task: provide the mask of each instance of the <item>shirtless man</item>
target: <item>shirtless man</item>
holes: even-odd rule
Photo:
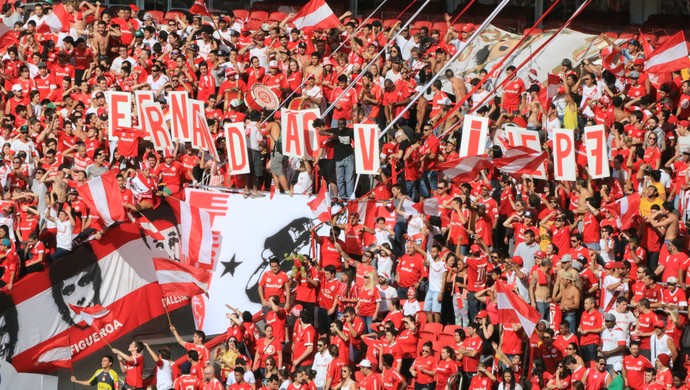
[[[445,72],[446,77],[451,84],[454,96],[455,96],[455,102],[457,102],[463,98],[467,93],[467,88],[465,83],[463,79],[459,77],[456,77],[451,69],[447,69]]]
[[[575,185],[575,189],[578,193],[578,206],[574,213],[579,214],[584,214],[588,210],[587,205],[587,199],[592,197],[593,195],[591,187],[587,181],[583,179],[578,179]]]
[[[101,20],[97,22],[94,33],[89,34],[89,38],[91,39],[91,46],[94,53],[96,53],[98,60],[107,59],[110,51],[111,36],[117,37],[121,36],[121,32],[115,30],[112,26],[106,27],[107,26],[106,22]]]
[[[321,79],[323,72],[323,68],[320,63],[320,54],[317,52],[313,52],[310,57],[309,62],[303,64],[303,75],[305,79],[313,74],[316,79],[319,80]]]
[[[562,311],[562,320],[566,320],[570,325],[570,332],[575,333],[575,325],[577,324],[575,315],[577,310],[580,306],[581,293],[576,284],[577,278],[567,272],[560,278],[561,284],[559,294],[554,297],[554,301],[560,302],[560,307]]]
[[[673,213],[674,207],[672,202],[665,202],[661,211],[655,215],[657,217],[649,221],[650,224],[664,234],[665,244],[678,237],[679,220],[677,215]]]
[[[551,279],[550,272],[552,265],[551,259],[543,259],[537,270],[531,274],[530,279],[529,292],[531,305],[538,309],[543,319],[548,319],[549,311],[549,305],[551,301]]]

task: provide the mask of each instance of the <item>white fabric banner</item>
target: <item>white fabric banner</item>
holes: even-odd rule
[[[380,131],[378,125],[374,124],[354,124],[354,147],[356,174],[378,174],[380,166],[379,153],[379,135]]]

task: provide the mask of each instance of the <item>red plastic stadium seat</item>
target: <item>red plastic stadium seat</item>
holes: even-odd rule
[[[397,19],[385,19],[382,23],[384,28],[392,27],[397,21]]]
[[[263,21],[256,19],[252,19],[246,24],[247,28],[251,31],[254,31],[259,30],[264,22],[265,21]]]
[[[442,22],[434,22],[430,30],[437,30],[445,32],[447,30],[448,26],[446,22],[444,21]]]
[[[435,337],[436,339],[443,329],[443,325],[438,323],[426,323],[421,329],[420,334],[423,333],[429,333],[434,334],[434,339]]]
[[[440,333],[438,337],[438,341],[437,342],[439,346],[439,348],[441,348],[445,346],[449,346],[453,347],[455,343],[455,339],[454,334],[446,333],[445,331],[441,333]]]
[[[149,10],[151,11],[146,11],[146,15],[147,14],[151,15],[157,24],[159,24],[163,23],[164,18],[164,14],[162,11],[154,10]]]
[[[277,12],[273,12],[268,16],[267,21],[270,22],[282,22],[287,16],[288,15],[282,12],[276,11]]]
[[[165,14],[164,19],[167,20],[175,20],[176,18],[176,16],[183,20],[185,20],[186,16],[183,12],[177,11],[167,11]]]
[[[261,11],[257,10],[258,11],[252,11],[250,14],[249,19],[252,20],[259,20],[263,22],[261,23],[265,23],[268,18],[269,14],[265,11]]]
[[[430,21],[426,21],[418,20],[413,23],[413,27],[417,29],[421,29],[423,27],[427,27],[427,29],[431,30],[432,26],[432,24]]]
[[[241,20],[241,21],[245,21],[249,19],[250,12],[248,10],[242,9],[235,9],[233,11],[235,18]]]
[[[627,40],[625,41],[632,39],[635,35],[636,34],[628,33],[621,33],[618,38],[620,39]]]
[[[445,333],[453,335],[456,329],[460,328],[460,326],[449,324],[444,327],[442,333]]]
[[[618,33],[614,32],[605,32],[605,35],[612,40],[614,40],[618,38]]]

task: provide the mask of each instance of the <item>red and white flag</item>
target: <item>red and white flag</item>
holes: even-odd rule
[[[185,263],[207,269],[214,269],[212,249],[213,245],[213,235],[210,214],[204,210],[193,206],[186,202],[179,202],[179,209],[180,213],[179,217],[181,236],[181,254]]]
[[[645,71],[651,73],[672,72],[690,67],[690,58],[688,58],[688,50],[683,31],[681,30],[664,42],[648,56],[645,65]]]
[[[622,52],[618,47],[614,46],[609,46],[602,49],[600,53],[602,60],[602,66],[613,74],[618,77],[622,77],[625,73],[625,67],[624,58]]]
[[[537,324],[541,319],[541,315],[535,308],[530,305],[520,296],[512,290],[502,281],[498,281],[495,283],[497,296],[497,306],[499,314],[499,323],[506,325],[520,323],[528,337],[532,336]]]
[[[69,336],[61,336],[49,342],[42,348],[38,351],[34,359],[35,365],[49,364],[56,367],[68,368],[72,368],[72,351],[70,343]]]
[[[86,307],[81,307],[70,304],[70,308],[84,320],[89,326],[93,326],[97,319],[99,323],[100,322],[106,322],[110,321],[111,314],[110,310],[101,306],[97,304],[92,306]]]
[[[413,205],[414,209],[416,209],[420,214],[432,216],[440,216],[439,209],[439,203],[437,198],[427,198]]]
[[[89,181],[85,184],[77,187],[77,191],[89,208],[96,211],[101,217],[106,225],[109,226],[116,222],[125,220],[126,216],[119,187],[117,183],[115,171],[111,170]]]
[[[312,211],[315,217],[319,219],[322,222],[327,222],[331,220],[331,204],[330,195],[328,191],[328,185],[323,181],[317,196],[308,202],[308,206]]]
[[[524,146],[509,146],[504,152],[504,157],[494,159],[493,164],[494,166],[505,173],[517,175],[533,175],[540,168],[548,156],[545,151],[536,151]]]
[[[639,206],[640,208],[640,197],[639,193],[634,193],[624,197],[611,204],[604,206],[605,207],[620,218],[620,229],[623,230],[629,229],[633,225],[634,219],[640,215]]]
[[[211,14],[206,5],[204,0],[195,0],[192,6],[190,7],[189,12],[192,14],[196,14],[209,17],[212,15]]]
[[[6,26],[0,19],[0,50],[3,50],[18,43],[17,36],[14,32],[12,26]]]
[[[142,214],[137,218],[130,215],[130,220],[137,226],[144,231],[145,234],[152,238],[156,240],[163,240],[165,239],[158,229],[147,217]]]
[[[441,163],[435,165],[434,170],[443,171],[444,174],[454,181],[470,180],[475,179],[481,170],[493,168],[488,156],[484,154],[484,155],[469,156]]]
[[[205,294],[208,290],[211,279],[211,272],[172,260],[160,258],[153,258],[154,265],[158,282],[165,297],[178,296],[185,296],[190,297],[201,294]]]
[[[45,27],[41,27],[44,25],[48,27],[50,31],[55,33],[58,32],[69,33],[71,25],[69,15],[65,9],[63,3],[57,3],[53,5],[53,11],[45,16],[41,25],[37,26],[41,31],[45,30]]]
[[[340,26],[340,22],[338,18],[324,0],[311,0],[293,17],[292,21],[297,29],[310,30],[317,28],[324,28],[322,29],[334,28]]]

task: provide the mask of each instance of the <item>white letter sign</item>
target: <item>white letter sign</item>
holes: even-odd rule
[[[377,124],[354,124],[354,145],[356,174],[378,174],[380,163],[378,156],[379,152],[379,129]]]
[[[115,140],[118,138],[114,134],[115,130],[119,128],[132,128],[132,111],[131,107],[132,97],[129,92],[120,92],[112,91],[106,94],[108,113],[108,140]]]
[[[608,178],[610,174],[608,159],[608,154],[605,129],[603,125],[596,125],[594,126],[586,126],[584,129],[584,138],[587,156],[589,173],[591,177],[595,179],[600,178]]]
[[[150,136],[156,150],[163,151],[163,150],[172,148],[172,142],[168,128],[164,118],[164,113],[159,103],[146,102],[142,104],[141,113],[143,118],[142,129]]]
[[[283,156],[291,157],[304,158],[305,152],[304,125],[299,111],[281,109],[281,134],[283,151],[282,152]]]
[[[236,123],[226,123],[224,127],[230,175],[246,174],[250,172],[249,159],[245,135],[244,122],[238,122]]]
[[[201,135],[203,139],[203,142],[206,147],[206,149],[215,161],[219,162],[220,160],[212,135],[205,116],[201,113],[196,112],[197,120],[200,124],[202,128],[202,132]]]
[[[301,122],[303,127],[305,144],[305,157],[310,156],[314,159],[318,158],[321,150],[320,143],[320,138],[314,129],[312,124],[314,120],[320,117],[320,113],[318,109],[307,109],[299,111],[301,118]]]
[[[466,115],[464,118],[461,143],[459,154],[460,157],[476,156],[485,153],[486,141],[488,134],[489,118],[472,115]]]
[[[192,127],[193,118],[191,114],[191,105],[190,105],[187,91],[172,91],[169,94],[170,124],[172,135],[175,140],[179,140],[183,142],[191,142],[190,131]]]
[[[554,129],[553,134],[554,138],[553,143],[553,152],[554,178],[557,180],[576,181],[577,169],[575,159],[575,155],[574,134],[572,129]]]
[[[152,91],[140,91],[138,90],[134,92],[136,108],[137,109],[139,126],[143,126],[143,122],[142,105],[147,102],[154,102],[154,95]]]
[[[203,101],[193,99],[189,99],[189,106],[192,117],[192,123],[191,130],[189,134],[193,148],[204,150],[208,150],[209,146],[205,141],[203,134],[204,128],[208,126],[204,115],[205,105]]]

